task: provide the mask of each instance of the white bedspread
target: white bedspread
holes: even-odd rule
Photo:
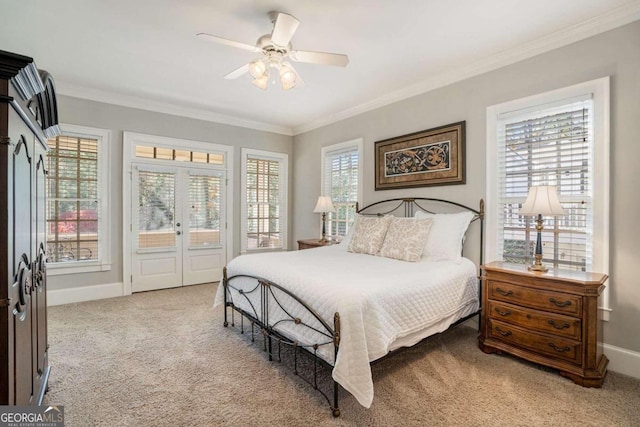
[[[265,278],[286,288],[311,306],[332,326],[334,313],[339,312],[341,320],[341,339],[337,359],[333,360],[332,347],[328,346],[320,355],[334,365],[332,377],[355,397],[365,407],[370,407],[374,395],[370,363],[388,353],[394,341],[427,328],[448,317],[452,323],[459,318],[456,313],[470,313],[478,308],[478,291],[476,266],[464,257],[461,264],[446,261],[411,263],[373,256],[346,252],[342,244],[320,248],[297,251],[246,255],[235,258],[227,266],[228,277],[239,274],[248,274]],[[214,306],[223,303],[223,287],[219,285]],[[246,309],[250,306],[240,298],[234,298],[234,303]],[[305,337],[291,337],[304,341]]]

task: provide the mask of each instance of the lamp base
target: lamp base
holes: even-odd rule
[[[528,269],[529,271],[546,272],[548,271],[548,268],[542,264],[540,265],[533,264],[533,265],[528,266]]]
[[[543,272],[547,272],[548,268],[542,264],[542,253],[537,253],[533,256],[535,257],[535,263],[527,267],[529,271]],[[538,236],[540,236],[540,233],[538,233]]]

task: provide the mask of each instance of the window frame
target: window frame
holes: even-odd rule
[[[97,149],[97,183],[100,202],[98,212],[98,248],[99,258],[95,260],[83,261],[52,262],[47,264],[47,271],[50,276],[69,274],[109,271],[112,267],[111,256],[111,237],[110,232],[112,224],[109,211],[111,204],[110,180],[108,174],[110,167],[110,159],[109,155],[111,144],[111,130],[68,124],[60,124],[61,135],[75,137],[94,139],[98,140]]]
[[[498,121],[499,115],[520,110],[524,112],[544,109],[557,102],[591,94],[593,101],[593,138],[594,142],[593,153],[593,232],[593,257],[591,271],[609,274],[609,231],[610,145],[610,77],[605,77],[487,107],[486,118],[487,131],[486,136],[486,229],[485,258],[487,262],[501,259],[502,255],[498,253],[497,237],[498,231],[498,188],[497,153]],[[609,320],[610,306],[609,290],[612,285],[610,277],[608,285],[603,292],[599,309],[603,320]]]
[[[324,187],[327,182],[325,173],[326,171],[326,163],[330,156],[355,148],[358,154],[358,179],[357,198],[356,203],[360,206],[362,206],[363,194],[364,172],[363,155],[363,137],[322,147],[321,148],[321,170],[320,195],[327,195],[331,197],[332,189]],[[345,237],[340,235],[334,236],[327,232],[327,238],[342,238]],[[321,218],[319,221],[320,227],[322,226]],[[330,231],[331,227],[327,226],[328,231]],[[330,218],[326,220],[330,223]]]
[[[276,152],[244,148],[241,148],[241,196],[240,254],[275,251],[284,251],[288,250],[288,168],[288,154]],[[251,158],[270,161],[279,161],[279,186],[280,212],[280,235],[281,247],[248,249],[247,244],[247,225],[248,217],[247,194],[247,160]]]

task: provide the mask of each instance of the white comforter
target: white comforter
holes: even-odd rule
[[[387,354],[395,341],[439,323],[444,318],[450,318],[437,332],[444,329],[459,317],[456,313],[470,313],[478,308],[478,291],[476,266],[469,260],[464,258],[460,264],[448,261],[411,263],[380,257],[346,252],[343,244],[319,248],[289,252],[268,253],[239,256],[227,265],[228,277],[243,273],[265,278],[286,288],[311,306],[332,326],[334,313],[339,312],[341,320],[341,340],[336,361],[328,346],[320,355],[335,366],[331,375],[364,406],[369,408],[374,396],[370,362]],[[223,303],[223,287],[219,285],[215,305]],[[240,298],[234,298],[234,303],[246,309],[250,306]],[[304,341],[304,337],[291,337]]]

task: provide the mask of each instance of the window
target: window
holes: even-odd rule
[[[543,263],[551,267],[587,271],[608,272],[608,185],[609,181],[608,96],[608,78],[606,78],[488,108],[487,119],[487,200],[488,258],[499,259],[514,263],[528,264],[532,262],[537,233],[534,218],[521,216],[518,212],[526,198],[529,187],[536,185],[554,185],[566,215],[559,217],[545,217],[542,235],[543,251]]]
[[[209,153],[197,151],[185,150],[144,145],[136,145],[135,150],[136,157],[141,158],[178,161],[185,162],[205,163],[219,165],[224,165],[225,161],[223,153]]]
[[[336,211],[327,215],[327,235],[333,237],[345,236],[355,219],[356,203],[361,201],[362,169],[361,165],[362,153],[362,138],[322,148],[322,180],[322,195],[327,195],[331,197]]]
[[[287,184],[288,158],[286,154],[246,149],[242,149],[242,233],[241,252],[262,250],[287,249]]]
[[[62,135],[49,140],[47,187],[47,251],[51,274],[58,274],[107,270],[111,268],[108,226],[108,209],[110,196],[106,176],[108,158],[106,154],[111,132],[105,130],[69,125],[62,125]]]

